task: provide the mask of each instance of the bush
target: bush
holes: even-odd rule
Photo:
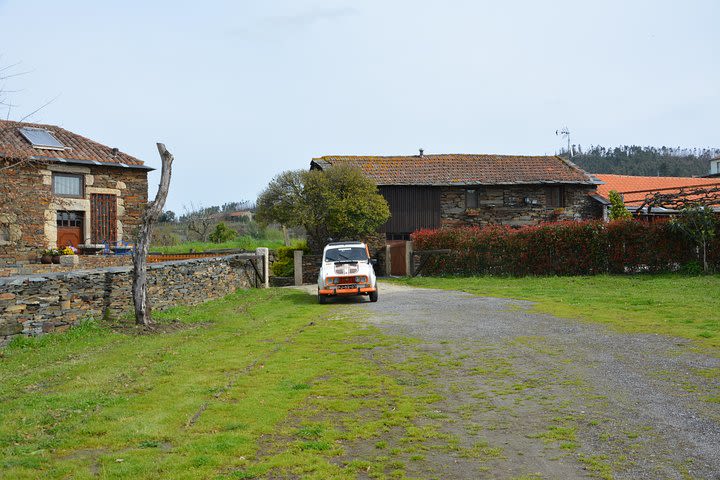
[[[422,273],[433,275],[454,274],[475,275],[479,274],[532,275],[588,275],[609,272],[613,273],[656,272],[676,271],[698,257],[693,244],[672,229],[668,221],[643,222],[635,220],[618,220],[608,223],[598,221],[550,223],[516,229],[505,226],[447,228],[438,230],[421,230],[412,235],[415,251],[442,249],[451,249],[451,254],[431,256],[426,263]],[[717,241],[710,252],[715,254],[720,246]],[[712,261],[718,262],[718,255],[711,256]]]
[[[277,248],[275,255],[275,260],[272,265],[272,271],[274,276],[281,277],[292,277],[294,274],[294,250],[302,250],[307,255],[310,251],[306,241],[298,242],[289,247],[285,246]]]
[[[214,243],[223,243],[228,242],[236,238],[238,234],[236,231],[228,227],[224,222],[219,222],[216,226],[213,232],[209,236],[210,241]]]

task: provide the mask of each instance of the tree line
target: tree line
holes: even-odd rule
[[[585,170],[592,173],[600,173],[645,176],[680,176],[687,177],[708,175],[710,160],[720,155],[720,148],[688,148],[674,147],[620,146],[609,148],[601,146],[591,146],[586,150],[580,145],[572,145],[573,153],[572,161]],[[559,155],[567,155],[567,150],[562,150]]]

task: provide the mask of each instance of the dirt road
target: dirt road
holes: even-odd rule
[[[447,434],[424,445],[420,461],[404,461],[407,476],[422,478],[671,478],[720,478],[720,448],[719,359],[694,352],[690,341],[662,336],[615,333],[599,325],[528,312],[530,302],[478,297],[463,293],[384,285],[379,303],[346,299],[346,309],[366,311],[365,320],[388,334],[405,337],[410,341],[375,349],[368,354],[386,371],[398,378],[410,395],[433,395],[427,422]],[[358,442],[349,447],[346,459],[366,457],[371,446]],[[385,441],[389,448],[404,440],[390,430]]]

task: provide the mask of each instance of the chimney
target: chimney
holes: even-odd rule
[[[117,156],[119,152],[119,149],[115,147],[114,146],[111,150],[111,154],[113,158]]]
[[[424,149],[420,148],[419,151],[419,157],[421,157],[422,158],[424,154]]]

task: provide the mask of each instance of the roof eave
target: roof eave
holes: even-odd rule
[[[429,186],[442,187],[465,186],[490,186],[505,185],[509,186],[516,185],[575,185],[596,186],[597,184],[592,181],[574,181],[552,180],[540,180],[536,181],[514,181],[510,182],[506,181],[490,182],[473,181],[463,182],[427,182],[423,183],[413,182],[400,182],[384,183],[380,181],[376,181],[377,186]]]
[[[133,169],[149,171],[154,171],[155,168],[142,164],[138,165],[122,163],[123,162],[103,162],[92,160],[88,160],[65,158],[38,156],[33,156],[28,158],[30,161],[46,161],[56,163],[61,163],[75,165],[82,165],[110,167]]]

